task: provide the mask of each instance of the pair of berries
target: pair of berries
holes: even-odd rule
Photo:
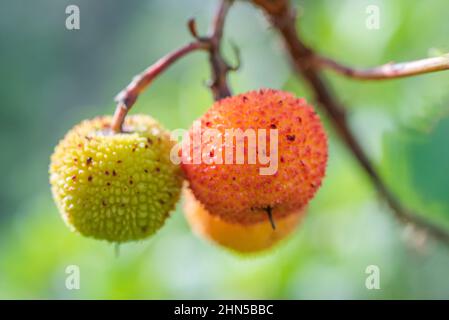
[[[56,148],[51,158],[50,181],[55,202],[68,226],[86,236],[118,243],[146,238],[155,232],[162,226],[179,199],[184,177],[189,184],[185,189],[184,211],[188,221],[195,232],[222,245],[241,252],[251,252],[268,248],[293,231],[305,212],[307,204],[319,187],[324,176],[327,159],[327,138],[319,118],[311,107],[305,101],[285,92],[269,89],[250,92],[218,101],[199,119],[201,123],[201,135],[211,128],[221,136],[225,136],[228,129],[277,131],[276,141],[272,141],[268,135],[268,154],[275,151],[276,171],[268,175],[260,175],[260,169],[268,166],[257,158],[253,163],[218,162],[209,163],[188,161],[192,154],[181,154],[181,165],[176,165],[169,156],[175,145],[168,132],[149,116],[137,115],[127,117],[121,133],[111,133],[111,117],[101,117],[85,121],[70,130]],[[226,149],[237,152],[237,140],[213,142],[201,140],[201,150],[215,157],[226,157]],[[251,152],[249,143],[242,149],[246,160]],[[195,146],[189,145],[187,149],[194,153]],[[196,134],[192,128],[189,136]],[[269,149],[276,142],[276,149]]]

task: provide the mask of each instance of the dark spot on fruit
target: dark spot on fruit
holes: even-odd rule
[[[73,175],[71,179],[74,181],[76,180],[76,175]]]
[[[210,157],[214,157],[214,150],[211,150],[209,154]]]
[[[109,182],[107,182],[106,185],[109,186],[112,184]]]
[[[159,202],[160,204],[164,205],[165,203],[166,202],[160,199]]]
[[[147,140],[148,143],[151,144],[154,142],[148,137]]]
[[[134,148],[133,147],[132,152],[135,152],[136,150],[136,148]]]
[[[149,148],[148,144],[145,144],[145,149],[148,149]]]
[[[300,123],[302,123],[302,118],[301,117],[297,117],[297,121]]]
[[[86,164],[89,165],[92,163],[93,159],[90,157],[88,157],[86,161]]]
[[[270,127],[271,129],[275,129],[278,127],[274,124],[271,124]]]
[[[247,100],[249,99],[245,96],[242,97],[243,102],[249,101]]]
[[[89,182],[91,182],[93,178],[91,177],[93,176],[89,176],[88,179]]]
[[[156,172],[160,172],[160,168],[158,167],[155,168]]]
[[[102,205],[105,206],[106,206],[106,201],[104,200],[102,200]]]
[[[116,176],[117,175],[115,170],[113,170],[112,173],[113,176]]]
[[[212,126],[211,125],[211,122],[209,121],[208,121],[204,124],[208,127]]]
[[[86,136],[85,137],[86,140],[91,141],[92,139],[92,137]]]
[[[79,143],[78,146],[80,148],[84,147],[83,146],[83,144]]]
[[[131,184],[133,184],[133,180],[129,180],[129,184],[133,185]]]
[[[285,161],[283,156],[281,156],[280,159],[281,163],[284,163]]]
[[[146,169],[143,170],[145,171],[143,172],[148,173],[148,170]]]
[[[105,173],[107,175],[109,175],[109,171],[106,170]]]
[[[296,137],[294,136],[296,135],[288,135],[286,136],[287,140],[292,141],[294,141]]]
[[[122,163],[122,160],[117,160],[118,165],[119,164]]]
[[[78,159],[76,158],[72,159],[75,161],[73,162],[78,162]]]
[[[232,177],[232,180],[235,181],[236,179],[236,177]]]
[[[142,226],[141,229],[142,232],[146,232],[148,230],[148,226]]]

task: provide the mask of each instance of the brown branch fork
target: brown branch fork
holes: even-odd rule
[[[318,67],[326,67],[331,69],[336,72],[349,77],[360,80],[382,80],[407,77],[433,72],[448,70],[449,68],[449,53],[441,56],[413,61],[398,63],[388,63],[378,67],[363,69],[349,67],[326,57],[315,55],[315,62]]]
[[[212,79],[210,85],[215,101],[231,95],[227,82],[227,75],[233,68],[227,64],[221,55],[220,49],[226,15],[234,0],[226,0],[221,2],[216,14],[212,22],[210,34],[205,37],[200,37],[197,32],[195,20],[191,19],[188,22],[188,27],[191,34],[196,40],[166,55],[138,75],[134,77],[130,84],[116,96],[115,100],[117,105],[112,121],[111,129],[115,132],[120,132],[126,115],[136,101],[140,93],[160,74],[164,71],[176,61],[192,52],[201,50],[209,52],[209,59],[211,67]]]
[[[434,238],[449,245],[449,232],[435,224],[410,211],[397,199],[384,182],[350,129],[345,112],[345,108],[333,94],[328,84],[321,74],[321,70],[327,68],[348,77],[361,80],[378,80],[399,78],[417,75],[449,69],[449,54],[421,60],[399,63],[390,63],[377,67],[365,69],[361,69],[350,67],[318,54],[303,42],[296,29],[296,17],[295,12],[289,0],[250,0],[254,5],[260,8],[283,40],[287,51],[295,71],[309,86],[318,104],[328,116],[334,126],[336,131],[356,158],[369,177],[379,193],[384,198],[399,221],[412,225],[425,232]],[[228,72],[234,69],[227,64],[221,54],[220,48],[226,15],[234,0],[221,0],[208,36],[204,37],[198,36],[194,19],[188,22],[189,31],[196,40],[163,57],[143,72],[135,77],[129,85],[116,96],[117,107],[112,122],[112,130],[120,133],[125,116],[136,100],[139,94],[160,74],[176,61],[194,51],[205,51],[209,53],[209,60],[211,67],[212,80],[210,86],[215,101],[231,95],[227,80]]]

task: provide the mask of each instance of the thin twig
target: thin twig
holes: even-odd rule
[[[363,69],[346,66],[332,59],[326,57],[315,55],[315,62],[317,66],[330,68],[336,72],[349,77],[361,80],[380,80],[400,78],[412,76],[434,72],[448,70],[449,68],[449,54],[441,55],[441,56],[413,61],[398,63],[389,63],[376,67]]]
[[[449,233],[444,229],[436,225],[431,223],[417,215],[410,212],[401,204],[385,184],[351,131],[349,127],[343,107],[337,100],[329,89],[329,86],[322,77],[316,65],[316,55],[314,51],[303,43],[296,30],[295,26],[296,16],[288,0],[253,0],[253,3],[262,8],[268,17],[275,29],[279,32],[285,43],[287,51],[298,75],[305,79],[314,94],[317,101],[332,121],[337,131],[369,176],[379,193],[383,196],[395,215],[400,221],[413,224],[421,228],[437,239],[449,245]]]
[[[116,132],[121,132],[123,122],[127,113],[134,104],[138,96],[157,76],[182,57],[194,51],[208,49],[208,44],[200,41],[196,41],[182,47],[168,54],[160,59],[154,64],[138,75],[134,77],[130,84],[116,96],[115,100],[117,103],[117,107],[112,120],[111,129]]]
[[[175,62],[181,58],[195,51],[204,50],[209,52],[209,58],[211,66],[212,79],[210,87],[215,100],[229,96],[231,93],[227,83],[227,74],[231,69],[221,55],[220,47],[226,15],[234,0],[221,0],[219,7],[213,21],[210,34],[206,37],[199,37],[196,30],[196,25],[193,19],[189,20],[188,25],[190,32],[196,40],[166,55],[138,75],[134,77],[130,84],[116,96],[115,100],[117,105],[111,124],[111,129],[115,132],[121,132],[125,117],[136,101],[140,93],[160,74]]]

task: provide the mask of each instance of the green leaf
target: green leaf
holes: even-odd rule
[[[447,114],[442,116],[440,111],[440,116],[422,120],[415,124],[413,129],[401,129],[397,132],[385,134],[384,145],[383,174],[394,191],[406,206],[419,212],[436,223],[441,223],[449,228],[449,118]]]

